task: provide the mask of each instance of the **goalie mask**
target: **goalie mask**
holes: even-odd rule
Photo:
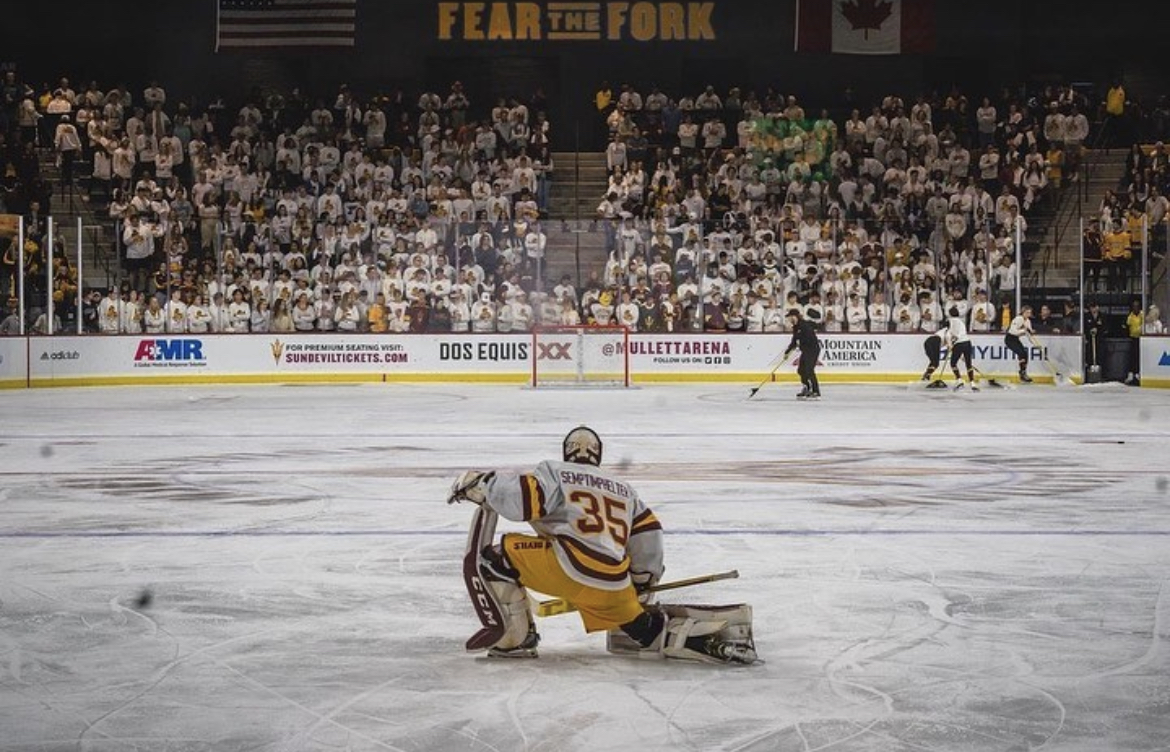
[[[563,461],[599,466],[602,458],[602,443],[598,435],[591,429],[585,426],[580,426],[570,431],[563,441]]]

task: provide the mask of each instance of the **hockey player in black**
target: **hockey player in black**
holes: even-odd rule
[[[802,316],[799,310],[794,308],[786,313],[787,322],[793,333],[791,340],[781,360],[785,360],[798,349],[801,355],[798,371],[803,387],[802,391],[797,395],[798,399],[820,399],[819,383],[815,371],[821,348],[814,325]]]
[[[946,383],[938,379],[933,379],[933,375],[938,368],[942,357],[942,346],[943,342],[942,331],[929,334],[924,343],[924,350],[929,362],[921,380],[929,383],[927,388],[944,388]]]

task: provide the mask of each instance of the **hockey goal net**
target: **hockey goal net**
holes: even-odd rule
[[[532,387],[629,387],[630,382],[628,329],[620,326],[557,326],[533,328]]]

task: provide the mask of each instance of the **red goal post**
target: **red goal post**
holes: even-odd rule
[[[535,388],[548,387],[627,387],[631,386],[629,360],[629,330],[622,326],[540,326],[532,329],[532,369],[530,386]]]

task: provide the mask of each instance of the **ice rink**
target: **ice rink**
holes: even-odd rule
[[[4,752],[399,750],[667,752],[681,750],[788,751],[1147,752],[1170,749],[1170,393],[1116,386],[988,388],[978,394],[926,391],[914,386],[825,386],[821,403],[797,403],[793,385],[768,384],[749,402],[750,383],[595,391],[536,391],[504,386],[405,385],[101,388],[0,393],[4,477],[0,493],[0,749]],[[741,579],[664,594],[665,602],[752,603],[761,666],[727,667],[619,658],[572,615],[541,619],[541,658],[510,661],[468,655],[462,644],[479,626],[465,595],[459,567],[472,506],[446,506],[445,493],[459,469],[527,466],[558,454],[562,436],[584,421],[605,439],[606,465],[621,469],[665,525],[668,580],[735,568]]]

